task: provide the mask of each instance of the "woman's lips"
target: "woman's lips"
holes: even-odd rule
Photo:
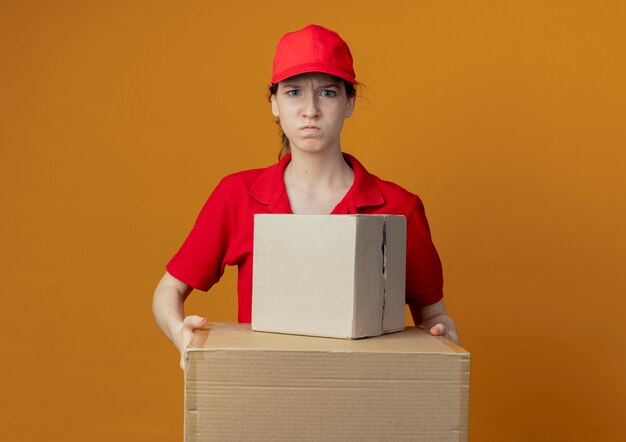
[[[309,125],[301,127],[301,130],[319,130],[319,127],[317,126],[312,125]]]

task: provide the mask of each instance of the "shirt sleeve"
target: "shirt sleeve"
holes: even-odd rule
[[[207,291],[220,279],[224,272],[225,264],[225,258],[231,234],[231,213],[228,203],[228,193],[223,179],[214,190],[202,208],[191,231],[178,251],[166,266],[166,270],[177,279],[196,289]]]
[[[422,201],[418,197],[416,205],[407,221],[407,251],[406,274],[406,295],[407,303],[410,297],[418,306],[423,307],[436,303],[443,297],[443,279],[441,262],[432,240]]]

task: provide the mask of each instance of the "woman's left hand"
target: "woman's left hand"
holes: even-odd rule
[[[452,341],[459,345],[460,341],[456,331],[452,330],[447,327],[442,323],[437,323],[429,329],[430,334],[434,336],[440,336],[444,338]]]

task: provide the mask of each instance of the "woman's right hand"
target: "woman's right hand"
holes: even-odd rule
[[[184,318],[184,319],[180,324],[180,328],[176,335],[176,346],[181,353],[180,366],[184,371],[184,358],[186,349],[191,340],[196,329],[200,328],[206,324],[206,319],[196,315],[191,315]]]
[[[180,365],[184,370],[184,355],[186,348],[190,342],[195,330],[205,325],[206,319],[197,315],[184,316],[184,310],[183,305],[185,299],[192,290],[190,286],[176,278],[166,271],[154,292],[152,307],[155,319],[159,327],[162,331],[173,343],[181,354]]]

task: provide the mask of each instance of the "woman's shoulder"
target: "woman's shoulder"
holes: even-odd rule
[[[220,185],[235,186],[251,186],[268,168],[256,168],[254,169],[249,169],[231,173],[224,176],[220,181]]]
[[[262,176],[272,171],[272,169],[276,167],[276,164],[266,167],[242,170],[243,171],[234,172],[226,175],[219,181],[218,187],[223,187],[235,189],[245,189],[249,190]]]
[[[376,177],[376,184],[383,196],[387,207],[390,211],[401,212],[406,212],[406,216],[410,216],[415,209],[423,206],[422,202],[419,196],[415,193],[392,181],[386,180]]]
[[[402,214],[406,216],[410,216],[416,208],[422,205],[421,201],[418,195],[393,181],[383,179],[367,170],[353,155],[346,155],[357,171],[360,177],[360,184],[357,192],[368,195],[368,200],[381,202],[376,211],[380,213],[389,213]]]
[[[243,170],[238,172],[231,173],[223,177],[215,188],[212,195],[226,199],[238,205],[251,199],[265,203],[269,203],[273,201],[284,192],[284,184],[282,176],[282,171],[277,163],[267,167]]]
[[[386,197],[403,201],[411,201],[416,199],[419,199],[418,195],[400,185],[395,182],[379,178],[380,177],[375,176],[377,186]]]
[[[408,207],[406,206],[414,207],[421,202],[419,196],[415,193],[407,189],[396,182],[384,179],[368,172],[368,174],[372,182],[380,192],[387,205],[402,207]]]

